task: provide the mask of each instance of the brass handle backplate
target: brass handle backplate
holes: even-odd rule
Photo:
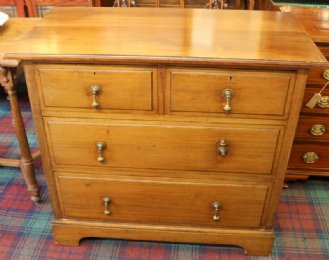
[[[217,154],[222,157],[225,157],[228,153],[228,145],[225,139],[221,139],[218,143],[217,148]]]
[[[105,197],[103,198],[104,210],[104,214],[106,215],[110,215],[111,213],[110,209],[109,208],[112,201],[113,200],[109,197]]]
[[[233,90],[228,88],[229,89],[224,89],[223,94],[224,98],[226,99],[226,103],[223,108],[225,113],[230,113],[232,109],[231,106],[230,102],[233,96]]]
[[[315,136],[320,136],[324,134],[326,130],[324,125],[318,124],[316,124],[312,126],[310,130],[310,133]]]
[[[219,221],[220,219],[219,211],[221,207],[221,204],[218,202],[214,202],[213,204],[212,202],[212,207],[215,211],[213,218],[214,221]]]
[[[303,159],[305,163],[312,164],[318,161],[319,159],[319,155],[317,153],[313,152],[307,152],[303,155]]]
[[[317,101],[317,106],[321,108],[329,108],[329,96],[322,96],[318,102]]]
[[[103,151],[106,147],[106,143],[102,141],[97,141],[96,143],[96,147],[98,151],[98,156],[97,158],[98,162],[104,162],[105,158],[103,156]]]
[[[327,79],[325,80],[329,81],[329,69],[328,69],[324,71],[322,75],[324,79]]]
[[[93,96],[92,107],[96,109],[97,108],[101,105],[97,102],[96,96],[97,96],[101,94],[101,87],[98,85],[91,85],[90,88],[90,92],[92,95]]]

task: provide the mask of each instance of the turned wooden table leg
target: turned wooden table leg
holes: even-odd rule
[[[16,73],[16,68],[0,68],[0,83],[4,88],[8,95],[10,102],[11,110],[13,118],[13,122],[16,134],[21,155],[21,157],[19,165],[24,177],[29,192],[34,203],[37,203],[41,201],[40,196],[40,188],[36,180],[33,164],[33,160],[29,146],[25,130],[23,119],[21,114],[17,97],[16,88],[16,81],[15,77]]]

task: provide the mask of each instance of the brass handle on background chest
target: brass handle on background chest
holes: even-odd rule
[[[103,152],[106,147],[106,143],[102,141],[97,141],[96,143],[96,147],[98,151],[98,156],[97,158],[98,162],[104,162],[105,158],[103,156]]]
[[[97,108],[101,105],[97,102],[96,96],[97,96],[101,94],[101,87],[98,85],[91,85],[90,88],[90,92],[92,95],[93,96],[92,107],[96,109]]]
[[[324,79],[327,79],[325,80],[329,81],[329,69],[328,69],[324,71],[322,75]]]
[[[228,153],[228,145],[225,139],[222,139],[218,142],[217,147],[217,154],[222,157],[225,157]]]
[[[313,152],[307,152],[303,155],[303,159],[305,163],[312,164],[318,161],[319,159],[319,155],[317,153]]]
[[[310,130],[311,134],[315,136],[320,136],[324,134],[326,130],[324,125],[318,124],[316,124],[312,126]]]
[[[224,98],[226,99],[226,103],[223,108],[225,113],[230,113],[232,109],[231,106],[230,102],[233,96],[233,90],[231,89],[224,89],[223,94]]]
[[[111,213],[110,209],[109,208],[112,201],[113,200],[109,197],[105,197],[103,198],[104,210],[104,214],[106,215],[110,215]]]
[[[218,202],[214,202],[213,204],[212,202],[212,207],[215,211],[213,218],[214,221],[219,221],[220,219],[219,211],[221,207],[221,204]]]
[[[317,101],[317,106],[321,108],[329,108],[329,96],[322,96],[318,102]]]

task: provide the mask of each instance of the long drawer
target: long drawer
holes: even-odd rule
[[[151,123],[144,120],[141,124],[137,121],[112,121],[106,124],[100,120],[88,121],[48,119],[46,125],[54,165],[82,165],[86,166],[161,169],[222,172],[230,172],[264,174],[271,174],[278,156],[276,150],[281,141],[282,127],[276,126],[221,124],[220,126],[207,125],[201,126],[192,124],[186,125]]]
[[[37,81],[41,97],[41,103],[43,107],[50,108],[81,109],[101,112],[102,111],[110,111],[114,110],[121,111],[152,111],[155,105],[157,92],[156,86],[157,80],[157,69],[150,67],[108,66],[74,65],[63,65],[39,65],[36,67],[38,79]]]
[[[295,82],[295,74],[288,72],[254,71],[242,70],[197,69],[173,68],[169,68],[166,73],[167,85],[167,113],[175,114],[176,113],[192,115],[217,116],[226,113],[243,116],[258,116],[262,115],[271,116],[282,117],[286,116],[289,111],[289,106]]]
[[[143,223],[179,225],[222,227],[257,227],[261,226],[261,220],[269,188],[265,185],[251,185],[235,183],[226,184],[193,183],[186,180],[182,182],[163,180],[122,179],[78,177],[63,173],[58,175],[57,182],[64,218],[78,218],[129,223]]]

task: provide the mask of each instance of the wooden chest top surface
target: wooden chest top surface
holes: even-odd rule
[[[134,9],[116,8],[90,8],[78,7],[69,9],[58,8],[51,12],[20,41],[15,44],[7,53],[7,58],[16,58],[26,60],[67,60],[78,61],[89,60],[145,60],[149,62],[199,62],[205,61],[223,64],[240,63],[248,64],[253,63],[261,65],[267,64],[286,65],[293,63],[293,66],[308,66],[325,62],[324,57],[305,33],[303,29],[295,20],[294,15],[287,13],[255,11],[226,10],[176,9],[161,9],[139,8]]]
[[[16,66],[18,63],[18,61],[12,60],[6,60],[5,61],[4,56],[8,48],[12,46],[13,42],[18,40],[24,36],[37,22],[41,20],[41,18],[11,18],[2,26],[0,26],[0,65],[7,66]]]

